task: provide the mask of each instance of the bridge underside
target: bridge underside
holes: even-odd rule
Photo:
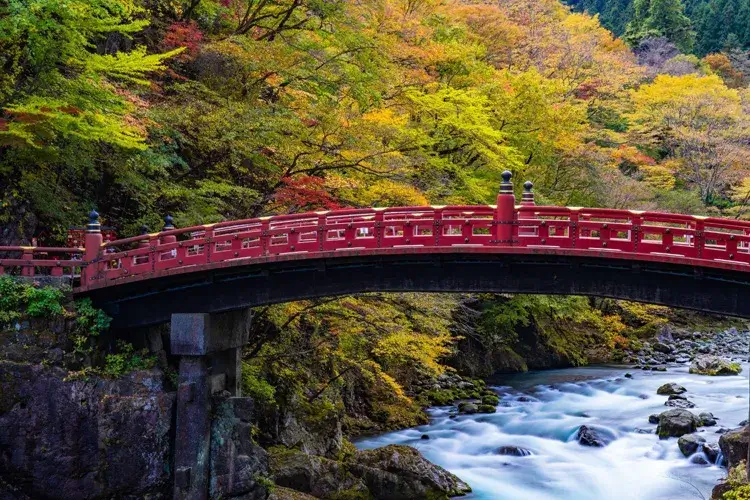
[[[593,257],[547,255],[469,254],[438,254],[341,256],[300,261],[281,261],[228,267],[161,277],[114,286],[91,293],[94,303],[114,317],[114,328],[127,328],[169,322],[172,313],[210,313],[311,298],[380,291],[399,292],[483,292],[582,295],[616,298],[750,318],[750,274],[660,262],[636,262]]]

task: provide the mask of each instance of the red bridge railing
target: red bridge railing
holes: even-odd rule
[[[58,274],[81,268],[80,292],[135,280],[204,269],[208,266],[232,265],[232,261],[299,259],[327,256],[372,253],[431,253],[440,252],[539,253],[598,256],[621,259],[672,262],[705,267],[719,267],[750,273],[750,222],[665,213],[607,209],[535,206],[531,183],[526,183],[521,204],[516,206],[509,173],[505,172],[496,206],[443,206],[349,209],[258,218],[175,229],[170,216],[163,231],[104,243],[98,228],[98,215],[93,211],[87,230],[85,249],[70,249],[19,247],[0,247],[0,251],[23,252],[20,259],[0,259],[0,273],[14,270],[28,276],[48,269]]]

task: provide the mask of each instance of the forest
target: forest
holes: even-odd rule
[[[650,16],[650,10],[663,13],[656,18],[669,19],[668,24],[654,23],[650,28],[676,42],[679,40],[684,50],[702,57],[708,54],[722,52],[734,53],[735,57],[741,58],[743,49],[750,47],[750,3],[746,0],[610,0],[570,0],[566,2],[577,10],[598,14],[602,25],[611,30],[618,36],[633,37],[637,38],[646,33],[642,29],[643,20]]]
[[[338,207],[469,204],[493,204],[503,170],[512,170],[519,194],[523,180],[533,180],[538,204],[643,209],[750,219],[750,0],[571,0],[568,6],[557,0],[460,1],[450,0],[7,0],[0,3],[0,245],[64,244],[68,227],[82,225],[93,208],[124,237],[160,229],[168,213],[179,226]],[[292,404],[316,419],[347,409],[349,430],[398,428],[424,421],[412,388],[418,381],[469,364],[480,377],[493,370],[576,365],[616,357],[680,314],[663,308],[601,299],[478,295],[436,296],[377,294],[271,306],[257,311],[254,341],[245,351],[244,389],[266,405]],[[468,363],[457,351],[470,345],[480,346],[496,360]],[[534,359],[519,331],[531,329],[548,358]],[[368,395],[363,408],[333,393],[336,386]]]

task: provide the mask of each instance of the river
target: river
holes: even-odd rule
[[[748,417],[748,365],[744,364],[740,376],[712,377],[688,374],[688,366],[670,367],[668,372],[641,371],[617,367],[590,367],[527,373],[497,378],[487,381],[501,398],[496,414],[450,416],[451,407],[430,408],[430,424],[359,440],[355,445],[364,449],[393,444],[406,444],[416,447],[429,459],[457,475],[473,488],[471,499],[541,500],[548,499],[603,500],[676,500],[710,498],[711,488],[725,475],[725,469],[714,465],[693,464],[679,452],[676,438],[660,441],[654,432],[657,425],[648,424],[648,415],[670,409],[664,406],[667,396],[656,395],[657,388],[667,382],[675,382],[687,388],[686,397],[697,405],[691,412],[709,411],[717,418],[717,426],[700,428],[701,435],[710,443],[718,442],[720,427],[732,429]],[[604,448],[583,447],[573,438],[582,423],[608,429],[617,438]],[[531,451],[531,455],[519,457],[496,454],[500,446],[519,446]],[[624,378],[626,372],[631,372],[634,378]],[[430,440],[419,439],[426,433]]]

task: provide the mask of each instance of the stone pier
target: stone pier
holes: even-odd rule
[[[230,312],[209,314],[205,313],[172,314],[171,326],[171,355],[180,356],[177,405],[175,454],[174,500],[204,500],[209,498],[212,409],[211,405],[212,395],[226,391],[235,397],[240,396],[242,346],[247,342],[251,318],[250,308]]]

